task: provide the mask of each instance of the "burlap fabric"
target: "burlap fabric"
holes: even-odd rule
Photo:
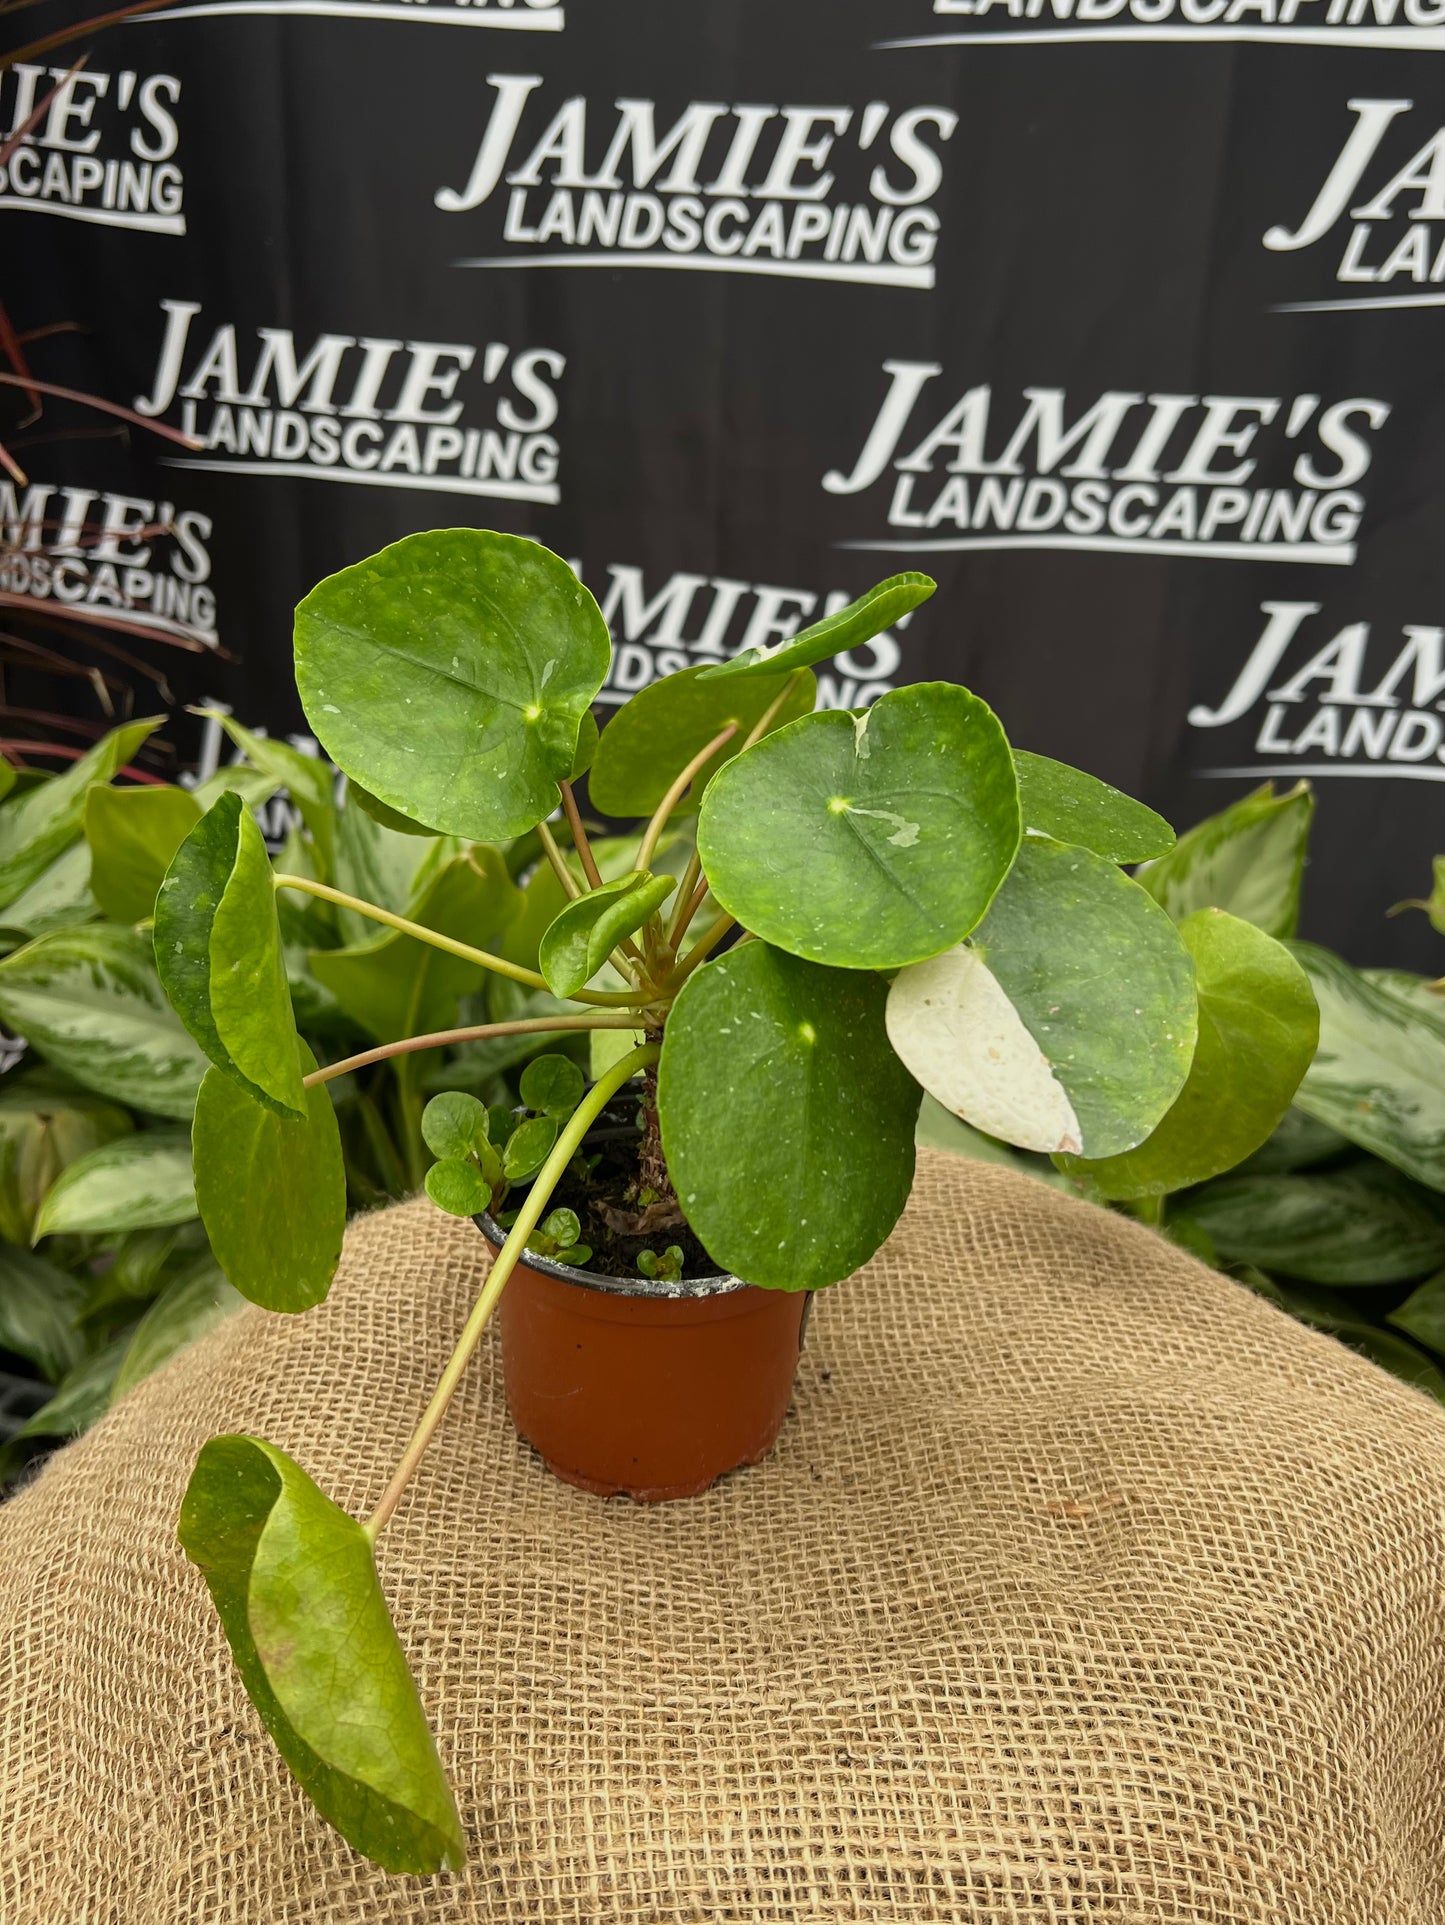
[[[997,1169],[926,1154],[909,1213],[879,1259],[816,1306],[792,1413],[775,1458],[689,1503],[651,1508],[603,1502],[555,1482],[510,1430],[489,1345],[380,1550],[381,1572],[459,1795],[472,1861],[462,1877],[393,1881],[363,1862],[309,1812],[241,1693],[202,1581],[174,1546],[174,1517],[196,1448],[214,1430],[252,1429],[285,1447],[355,1511],[373,1502],[457,1330],[485,1263],[479,1237],[418,1203],[358,1223],[328,1305],[298,1320],[245,1312],[154,1378],[0,1513],[0,1916],[7,1925],[614,1925],[723,1921],[1268,1921],[1268,1925],[1417,1925],[1445,1919],[1445,1419],[1422,1398],[1136,1227]]]

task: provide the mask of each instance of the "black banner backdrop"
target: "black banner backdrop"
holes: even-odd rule
[[[4,295],[18,327],[81,324],[31,349],[34,367],[199,437],[198,453],[139,434],[28,445],[28,488],[0,477],[7,593],[145,620],[209,647],[165,662],[177,701],[218,700],[276,733],[304,732],[290,677],[290,607],[314,580],[415,528],[467,523],[534,535],[570,557],[603,605],[618,646],[608,703],[677,665],[784,635],[898,568],[927,568],[941,589],[905,626],[826,669],[823,699],[847,707],[930,675],[964,681],[997,707],[1018,743],[1083,764],[1188,823],[1266,778],[1311,777],[1320,799],[1305,930],[1361,959],[1439,966],[1424,919],[1383,920],[1390,903],[1422,892],[1445,833],[1445,388],[1436,363],[1445,298],[1445,0],[719,0],[707,6],[631,0],[200,0],[104,33],[0,177]],[[5,76],[0,129],[21,125],[64,70],[31,63]]]

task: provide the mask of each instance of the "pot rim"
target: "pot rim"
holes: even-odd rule
[[[610,1277],[567,1264],[525,1249],[518,1263],[558,1280],[601,1294],[668,1300],[699,1299],[737,1292],[748,1288],[746,1281],[730,1274],[676,1280]],[[508,1234],[487,1211],[477,1212],[472,1220],[484,1237],[496,1250],[500,1250]]]

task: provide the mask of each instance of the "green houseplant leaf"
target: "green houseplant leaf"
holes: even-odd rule
[[[43,1070],[33,1069],[15,1074],[0,1083],[0,1240],[28,1246],[42,1200],[62,1170],[98,1147],[128,1133],[134,1126],[125,1111]]]
[[[1434,1189],[1445,1192],[1445,1011],[1419,996],[1401,993],[1390,980],[1373,980],[1326,949],[1298,942],[1291,949],[1310,977],[1320,1008],[1320,1047],[1295,1101],[1300,1109]]]
[[[1174,848],[1139,872],[1138,880],[1176,920],[1203,908],[1218,907],[1254,924],[1278,939],[1293,938],[1298,920],[1301,884],[1315,801],[1306,782],[1278,796],[1270,782],[1189,831]]]
[[[899,974],[889,994],[888,1031],[899,1056],[940,1103],[987,1133],[1026,1149],[1110,1157],[1145,1140],[1184,1088],[1195,1045],[1197,1014],[1192,961],[1171,922],[1138,885],[1091,852],[1032,834],[1025,837],[1013,869],[973,940]]]
[[[1127,795],[1087,773],[1041,755],[1015,749],[1021,815],[1025,829],[1044,833],[1059,841],[1080,846],[1117,863],[1133,863],[1160,856],[1175,845],[1174,831],[1162,817]]]
[[[305,1092],[305,1115],[293,1119],[258,1101],[239,1083],[214,1067],[206,1073],[197,1103],[192,1138],[197,1203],[217,1260],[230,1283],[249,1300],[271,1310],[294,1313],[306,1310],[325,1298],[340,1257],[346,1214],[346,1183],[339,1128],[326,1084],[317,1084]],[[316,1069],[315,1059],[299,1037],[292,1043],[302,1072]]]
[[[102,1348],[81,1359],[63,1378],[54,1396],[11,1437],[12,1444],[33,1437],[70,1437],[87,1430],[104,1415],[111,1399],[112,1388],[130,1340],[125,1333]]]
[[[1371,1322],[1324,1289],[1296,1285],[1286,1289],[1276,1286],[1278,1300],[1295,1318],[1313,1328],[1333,1336],[1386,1371],[1445,1404],[1445,1376],[1409,1338]]]
[[[936,954],[962,939],[982,917],[1013,861],[1020,835],[1016,777],[1004,733],[985,703],[953,684],[924,683],[892,691],[860,717],[834,711],[807,716],[759,743],[719,772],[703,798],[697,845],[717,900],[753,933],[803,959],[843,967],[889,969]]]
[[[35,1224],[34,1237],[61,1234],[119,1232],[176,1225],[197,1216],[189,1140],[183,1132],[145,1131],[126,1135],[89,1153],[63,1171],[46,1195]]]
[[[1445,1220],[1401,1174],[1378,1163],[1366,1162],[1325,1176],[1295,1175],[1223,1178],[1189,1197],[1188,1212],[1207,1232],[1224,1260],[1245,1262],[1310,1282],[1337,1285],[1371,1285],[1404,1281],[1445,1263]]]
[[[1196,912],[1179,924],[1179,934],[1194,960],[1199,1001],[1198,1039],[1187,1083],[1152,1135],[1134,1149],[1104,1161],[1067,1160],[1067,1168],[1089,1177],[1104,1197],[1126,1199],[1165,1195],[1229,1171],[1267,1140],[1285,1114],[1315,1051],[1320,1019],[1307,976],[1285,948],[1254,926],[1217,909]]]
[[[189,1483],[179,1519],[180,1543],[205,1576],[246,1690],[286,1762],[319,1811],[352,1845],[389,1871],[422,1875],[461,1868],[466,1850],[457,1811],[380,1588],[370,1541],[362,1527],[337,1507],[285,1453],[256,1438],[223,1435],[204,1445]]]
[[[81,1359],[83,1345],[74,1325],[85,1303],[86,1289],[81,1280],[62,1270],[35,1252],[0,1242],[0,1348],[30,1361],[48,1383],[58,1384]]]
[[[91,890],[91,850],[83,840],[70,846],[0,912],[0,930],[21,939],[95,920],[101,909]],[[110,790],[95,784],[89,794],[132,793]],[[0,947],[15,947],[14,943],[0,939]]]
[[[777,645],[747,648],[728,663],[706,667],[702,673],[712,680],[736,680],[773,675],[808,666],[870,641],[935,593],[936,581],[921,573],[905,572],[875,585],[850,604]]]
[[[157,969],[174,1009],[214,1064],[262,1101],[284,1114],[298,1115],[305,1106],[290,1039],[295,1033],[269,858],[255,822],[235,792],[225,792],[189,833],[168,869],[155,905],[154,945]]]
[[[169,1281],[136,1325],[110,1393],[114,1403],[178,1352],[240,1308],[244,1302],[207,1253]]]
[[[1445,1271],[1440,1271],[1425,1281],[1389,1316],[1388,1321],[1425,1346],[1439,1356],[1445,1357]]]
[[[191,1115],[206,1060],[171,1010],[157,976],[150,942],[127,927],[99,924],[43,936],[0,962],[0,1017],[48,1061],[104,1096],[153,1114],[185,1120]]]
[[[754,941],[700,967],[683,987],[666,1026],[658,1075],[658,1107],[667,1164],[688,1221],[717,1263],[755,1285],[792,1290],[821,1287],[847,1276],[873,1255],[900,1215],[912,1184],[919,1089],[890,1049],[884,1023],[885,983],[874,975],[821,968]]]
[[[151,717],[113,729],[64,774],[48,779],[7,801],[0,813],[0,906],[10,905],[81,833],[87,791],[93,784],[108,782],[130,759],[159,724],[161,717]]]
[[[677,885],[674,877],[635,872],[615,882],[606,883],[569,903],[545,932],[540,945],[540,967],[551,991],[560,998],[570,998],[596,974],[618,942],[633,934],[668,900]]]
[[[196,712],[217,721],[273,791],[284,787],[310,832],[323,878],[329,878],[334,870],[336,821],[334,770],[322,759],[286,743],[250,730],[222,710],[202,708]],[[234,779],[240,771],[221,771],[228,789],[242,794],[242,786]]]
[[[203,813],[194,797],[182,788],[142,786],[122,788],[96,785],[86,795],[83,829],[91,860],[91,891],[104,914],[117,922],[136,923],[151,915],[164,876],[182,842]]]
[[[653,683],[632,696],[617,712],[600,738],[590,775],[588,793],[594,808],[616,817],[647,817],[657,808],[673,781],[701,750],[731,723],[738,732],[713,755],[694,779],[691,792],[698,798],[719,769],[737,756],[750,731],[788,684],[786,674],[707,681],[708,666],[695,666]],[[812,712],[816,701],[816,679],[805,671],[770,725],[773,731]]]
[[[502,840],[525,833],[555,807],[558,781],[573,768],[583,716],[601,687],[611,654],[606,627],[593,598],[561,559],[528,539],[469,528],[412,535],[322,582],[299,605],[296,621],[296,671],[302,702],[312,727],[340,767],[388,807],[428,826],[478,840]]]

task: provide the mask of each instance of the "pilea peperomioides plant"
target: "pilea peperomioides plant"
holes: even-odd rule
[[[660,1234],[637,1254],[636,1270],[665,1287],[681,1273],[687,1232],[723,1272],[773,1292],[813,1291],[850,1275],[880,1247],[908,1199],[921,1085],[980,1129],[1129,1185],[1128,1159],[1159,1137],[1136,1193],[1169,1186],[1171,1156],[1209,1175],[1208,1133],[1240,1084],[1248,1089],[1246,1135],[1262,1141],[1283,1113],[1314,1049],[1314,1004],[1301,970],[1270,936],[1215,911],[1181,928],[1120,865],[1160,856],[1174,840],[1161,818],[1090,776],[1012,749],[991,709],[963,688],[936,682],[896,689],[865,713],[816,712],[812,664],[879,633],[933,592],[926,576],[901,574],[777,648],[687,668],[638,694],[599,737],[588,712],[609,668],[609,639],[596,603],[564,562],[531,540],[458,529],[414,536],[320,584],[297,610],[296,675],[309,722],[363,804],[392,825],[484,841],[536,832],[559,889],[536,972],[300,875],[272,874],[257,827],[235,794],[222,795],[181,845],[155,904],[156,961],[174,1007],[210,1059],[193,1125],[197,1196],[218,1260],[239,1291],[270,1310],[300,1312],[327,1294],[345,1227],[342,1161],[327,1086],[362,1058],[318,1066],[295,1035],[275,892],[308,892],[564,1002],[566,1008],[464,1032],[619,1031],[620,1053],[586,1090],[572,1063],[544,1056],[528,1070],[521,1116],[448,1095],[427,1109],[432,1198],[457,1214],[499,1208],[510,1185],[530,1181],[434,1396],[370,1519],[354,1522],[275,1446],[240,1436],[204,1446],[181,1511],[181,1542],[206,1575],[249,1693],[290,1766],[323,1814],[357,1847],[391,1870],[424,1873],[461,1863],[463,1831],[382,1598],[372,1555],[522,1254],[590,1257],[575,1210],[548,1207],[603,1109],[640,1077],[641,1142],[632,1205]],[[627,872],[603,880],[571,785],[588,769],[592,807],[644,819]],[[665,874],[657,852],[696,811],[695,836]],[[457,1031],[391,1044],[365,1058],[457,1039]]]

